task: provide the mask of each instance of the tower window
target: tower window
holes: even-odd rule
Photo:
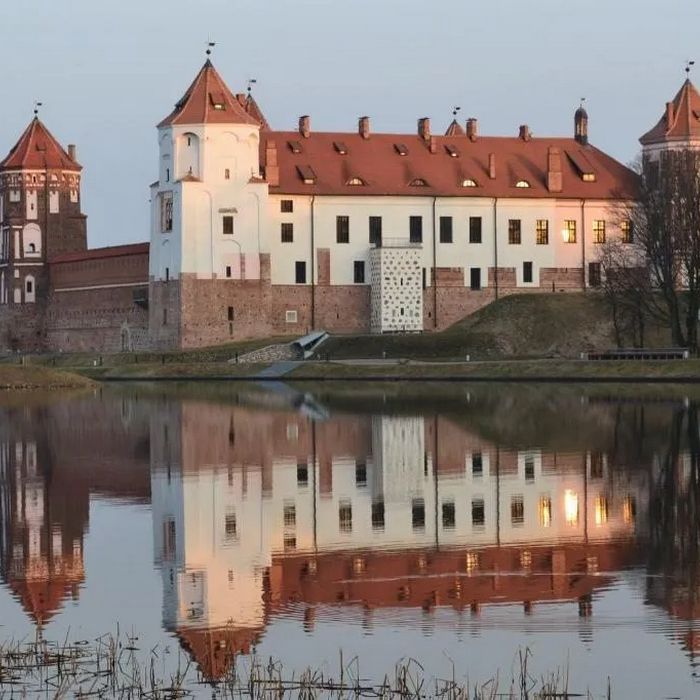
[[[234,217],[230,215],[225,215],[222,217],[223,231],[223,235],[233,235],[234,231]]]
[[[163,233],[172,231],[173,225],[173,203],[172,192],[161,194],[161,231]]]

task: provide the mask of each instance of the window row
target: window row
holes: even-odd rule
[[[445,244],[454,243],[454,233],[453,216],[439,216],[439,242]],[[368,236],[370,245],[380,246],[382,242],[382,216],[369,216],[368,221]],[[350,242],[350,218],[346,215],[337,215],[336,220],[336,244],[346,244]],[[468,221],[468,243],[479,244],[483,242],[482,234],[483,226],[481,216],[471,216]],[[419,244],[423,242],[423,216],[409,216],[409,242]],[[540,245],[548,245],[550,241],[550,228],[548,219],[537,219],[535,225],[535,244]],[[522,242],[522,219],[508,219],[508,244],[519,246]],[[577,220],[565,220],[562,232],[562,238],[565,243],[573,244],[577,243]],[[604,244],[606,240],[606,222],[602,220],[593,220],[593,243]],[[294,223],[284,221],[281,225],[281,243],[290,243],[294,242]],[[633,243],[633,232],[632,221],[622,221],[620,226],[622,243]],[[224,233],[233,233],[233,217],[223,217],[230,218],[230,231],[224,230]]]

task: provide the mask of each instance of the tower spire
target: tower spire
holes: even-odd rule
[[[210,39],[208,39],[207,44],[206,55],[208,59],[209,59],[212,53],[213,48],[216,46],[216,42],[215,42]]]
[[[694,66],[695,62],[694,60],[686,60],[685,65],[685,70],[686,76],[689,80],[689,76],[693,66]]]
[[[43,106],[43,103],[39,101],[35,101],[34,103],[34,107],[33,111],[34,117],[38,117],[39,112],[39,108]]]

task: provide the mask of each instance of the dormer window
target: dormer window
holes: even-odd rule
[[[394,147],[396,152],[401,156],[406,156],[408,155],[408,151],[407,147],[403,144],[395,144]]]
[[[409,182],[409,186],[416,187],[427,187],[428,185],[427,181],[422,178],[415,178]]]
[[[209,93],[209,98],[212,106],[215,110],[220,111],[224,111],[226,107],[224,93],[220,92]]]
[[[358,177],[354,177],[350,179],[345,183],[349,186],[362,186],[366,185],[365,181]]]
[[[298,154],[302,153],[302,147],[300,142],[298,141],[290,141],[289,140],[288,145],[290,149],[293,153]]]
[[[445,148],[446,151],[450,157],[455,158],[459,157],[459,152],[455,146],[453,145],[446,145]]]
[[[307,165],[302,166],[297,166],[297,171],[302,180],[304,184],[308,184],[311,185],[316,183],[316,175],[313,169]]]
[[[585,182],[594,182],[596,181],[596,177],[595,173],[583,173],[582,176],[582,180]]]
[[[334,142],[334,148],[338,154],[343,155],[347,155],[348,151],[346,144],[343,142]]]
[[[462,180],[461,186],[464,187],[476,187],[478,186],[475,180],[469,178]]]
[[[530,188],[530,183],[526,180],[521,179],[516,182],[515,187],[518,188]]]

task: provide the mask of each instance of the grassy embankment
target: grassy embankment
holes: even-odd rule
[[[72,373],[39,366],[25,366],[2,364],[0,368],[0,390],[53,389],[80,389],[94,386],[94,382],[89,378]]]

